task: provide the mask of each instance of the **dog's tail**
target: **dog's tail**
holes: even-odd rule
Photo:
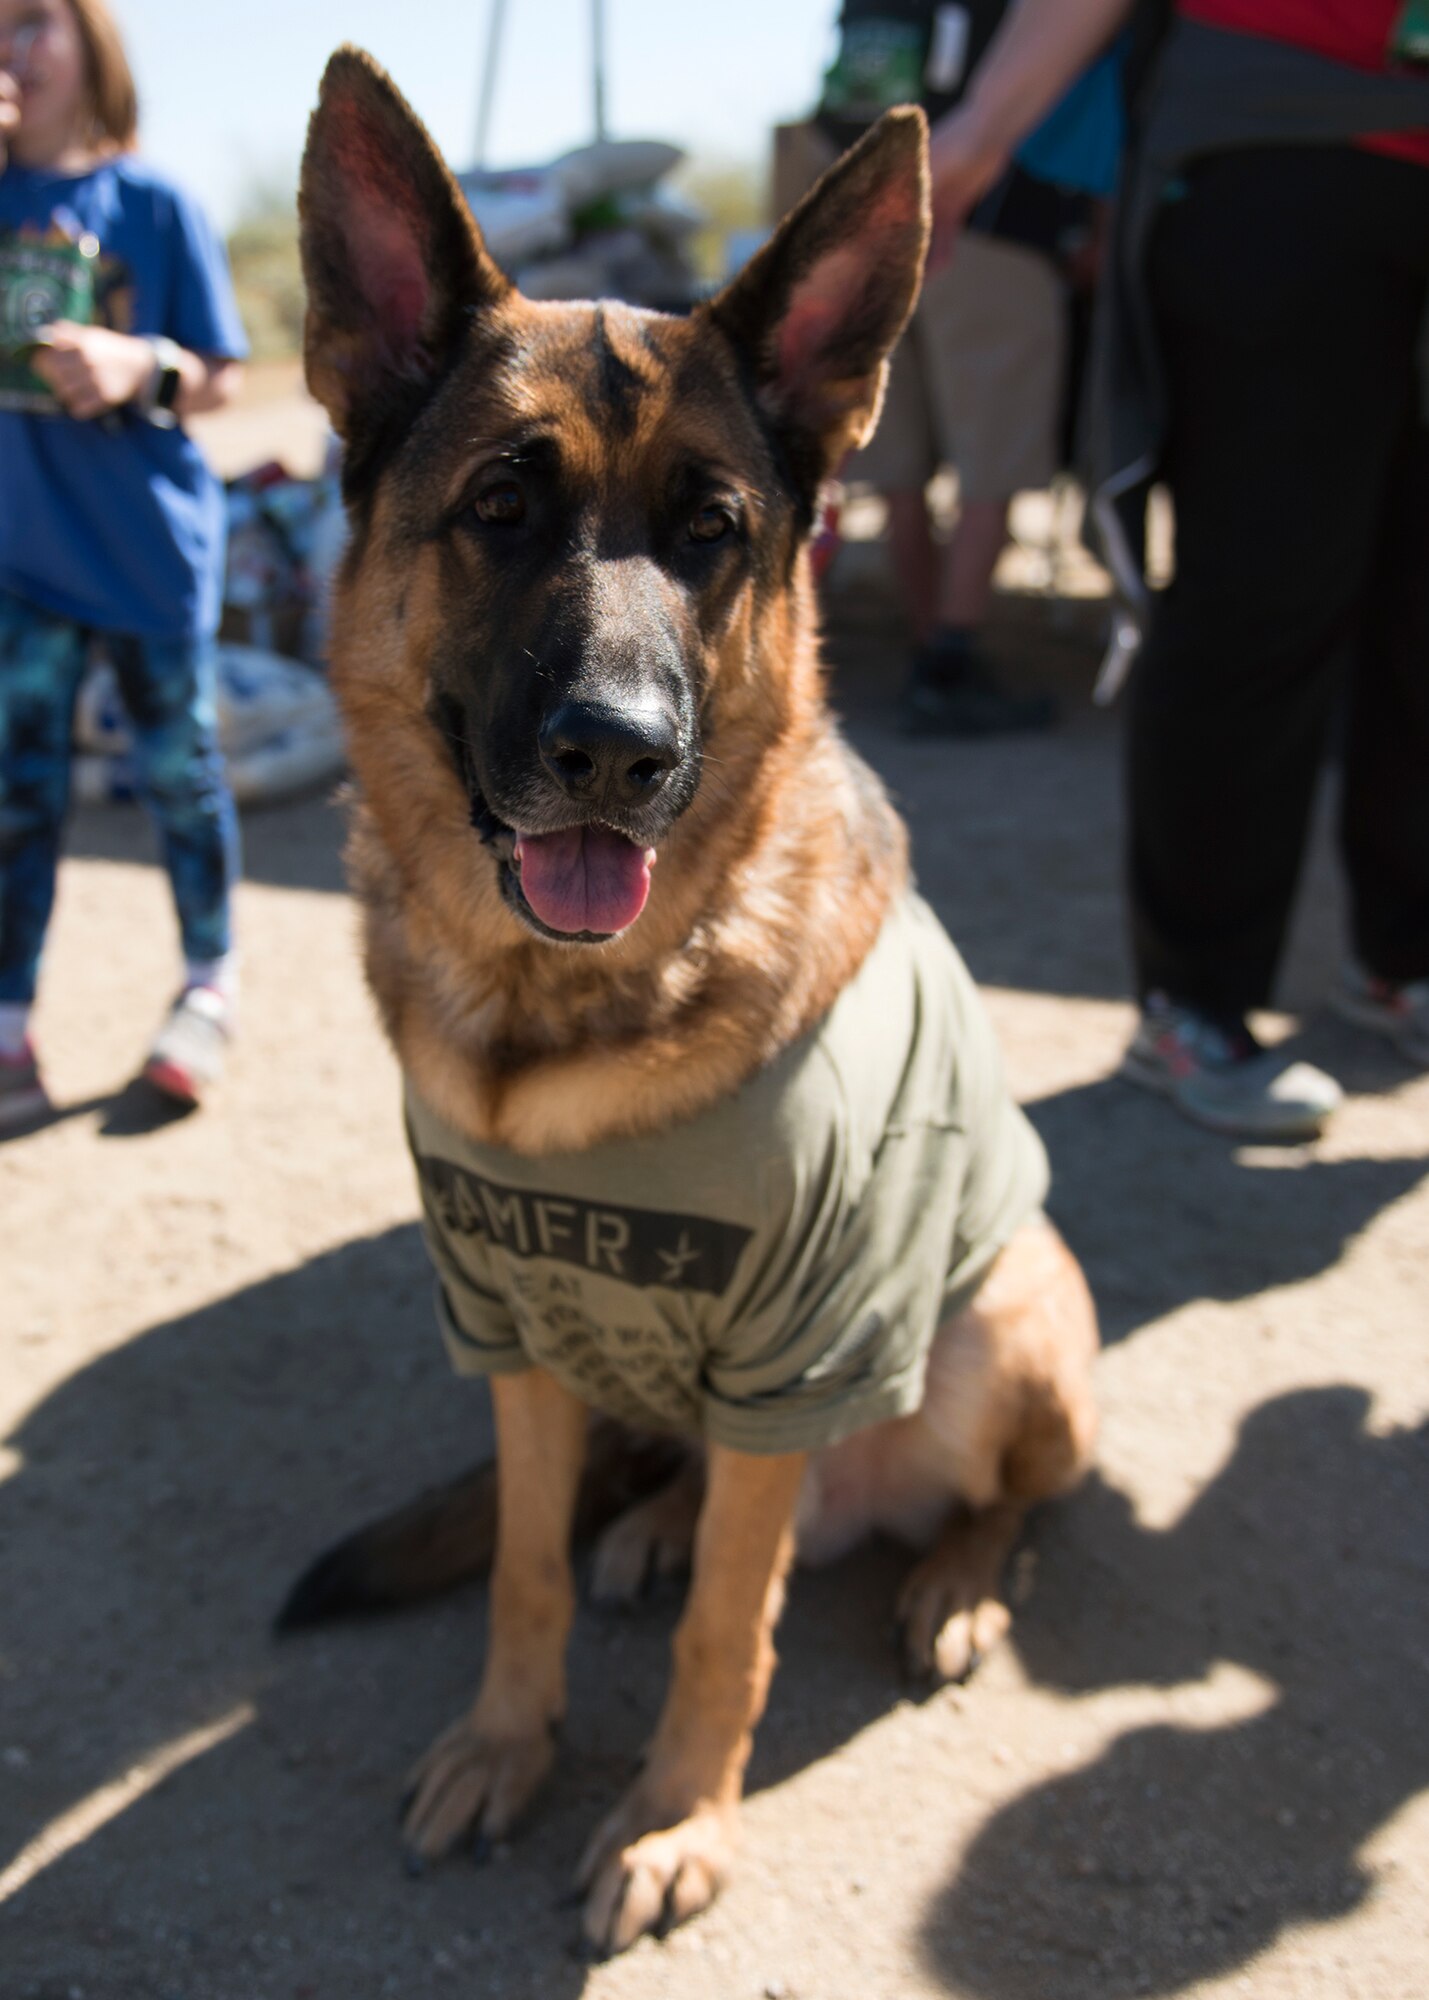
[[[274,1628],[282,1634],[334,1618],[390,1610],[432,1596],[489,1573],[495,1549],[497,1518],[497,1485],[495,1461],[486,1461],[350,1534],[316,1559],[294,1584],[277,1615]],[[576,1507],[574,1538],[577,1543],[591,1539],[612,1519],[674,1478],[690,1448],[677,1440],[634,1432],[607,1419],[594,1421]]]

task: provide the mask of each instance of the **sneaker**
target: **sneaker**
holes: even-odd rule
[[[1121,1073],[1129,1080],[1168,1096],[1187,1117],[1215,1131],[1251,1140],[1292,1141],[1316,1137],[1343,1098],[1340,1086],[1326,1073],[1303,1061],[1288,1061],[1276,1051],[1263,1049],[1243,1020],[1233,1017],[1217,1019],[1154,994],[1148,1001],[1136,1035],[1124,1059]]]
[[[222,1074],[229,1039],[233,1031],[232,1006],[226,996],[211,986],[191,985],[179,995],[154,1042],[141,1074],[147,1082],[167,1096],[185,1105],[195,1105]]]
[[[1331,994],[1330,1004],[1342,1017],[1386,1036],[1410,1061],[1429,1069],[1429,979],[1409,982],[1397,982],[1377,977],[1352,962],[1345,967],[1339,987]]]
[[[32,1044],[27,1040],[19,1054],[14,1056],[0,1055],[0,1130],[18,1127],[44,1115],[51,1107]]]
[[[934,640],[915,656],[902,710],[905,734],[974,737],[1048,729],[1056,719],[1057,707],[1051,697],[1014,694],[1003,687],[974,644],[947,636]]]

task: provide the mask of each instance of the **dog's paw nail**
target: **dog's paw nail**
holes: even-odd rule
[[[403,1865],[408,1878],[419,1879],[426,1874],[428,1866],[427,1858],[414,1846],[408,1845],[403,1848]]]
[[[492,1842],[486,1834],[479,1832],[473,1836],[470,1845],[471,1860],[478,1866],[484,1866],[490,1862],[494,1851]]]

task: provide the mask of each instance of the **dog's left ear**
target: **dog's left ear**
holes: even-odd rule
[[[364,51],[345,45],[329,60],[309,127],[300,183],[301,248],[308,296],[304,349],[308,383],[352,453],[387,423],[409,416],[439,378],[478,309],[498,302],[512,287],[486,251],[470,210],[429,135],[383,69]]]
[[[810,501],[819,482],[874,432],[887,376],[887,360],[916,302],[931,223],[926,119],[917,106],[891,110],[821,178],[740,274],[703,311],[732,341],[752,371],[756,397],[790,449],[792,466]]]

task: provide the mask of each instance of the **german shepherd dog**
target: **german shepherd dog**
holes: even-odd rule
[[[824,700],[807,548],[821,483],[874,428],[893,347],[916,298],[930,222],[925,121],[916,109],[892,111],[828,173],[728,288],[683,319],[606,303],[528,303],[496,266],[432,141],[384,73],[361,51],[341,49],[327,68],[307,144],[301,187],[308,381],[343,439],[351,540],[335,592],[332,670],[349,731],[356,794],[348,860],[365,916],[366,972],[411,1089],[456,1131],[517,1157],[571,1155],[671,1131],[730,1098],[816,1028],[858,973],[907,886],[906,836],[879,783],[842,741]],[[404,1839],[416,1862],[510,1831],[551,1767],[573,1611],[572,1526],[606,1524],[594,1560],[599,1595],[634,1595],[648,1569],[691,1564],[668,1698],[637,1782],[593,1837],[578,1872],[590,1947],[611,1952],[704,1908],[730,1871],[744,1770],[774,1663],[772,1637],[792,1556],[833,1554],[875,1528],[932,1527],[899,1607],[908,1659],[929,1676],[961,1677],[1008,1626],[999,1580],[1028,1504],[1073,1485],[1090,1455],[1095,1317],[1078,1265],[1039,1213],[1004,1245],[972,1302],[931,1333],[922,1406],[812,1453],[630,1441],[541,1365],[495,1374],[496,1466],[348,1544],[298,1590],[288,1622],[336,1602],[399,1596],[490,1565],[490,1639],[475,1705],[430,1750],[414,1777]]]

